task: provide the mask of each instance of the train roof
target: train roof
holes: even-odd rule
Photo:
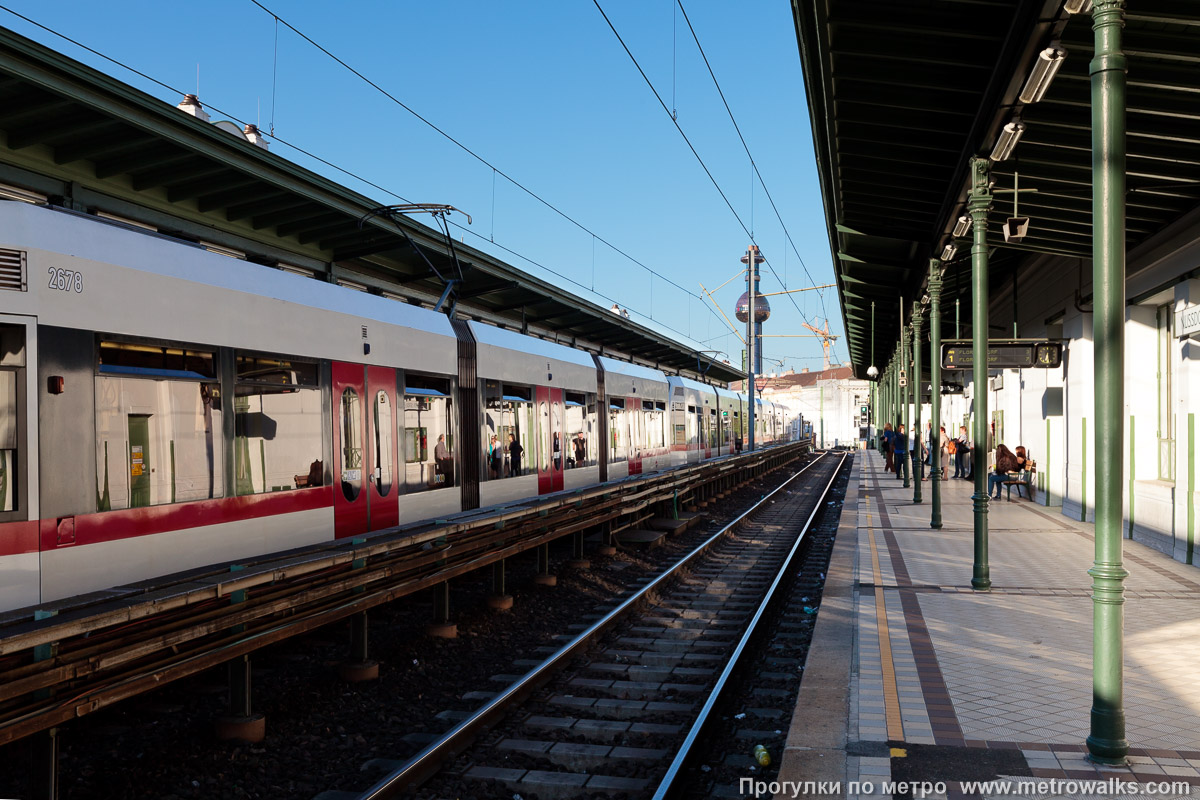
[[[205,122],[159,99],[0,26],[0,107],[21,112],[0,114],[0,188],[13,187],[7,194],[96,214],[114,215],[183,240],[223,248],[249,261],[301,272],[319,280],[344,283],[432,308],[446,289],[442,276],[457,274],[450,247],[439,231],[400,215],[393,220],[366,216],[383,204],[323,177],[218,126]],[[689,373],[727,382],[744,377],[740,371],[655,330],[622,317],[474,248],[455,243],[463,274],[457,287],[457,316],[511,327],[530,334],[594,352],[615,354],[669,371]]]

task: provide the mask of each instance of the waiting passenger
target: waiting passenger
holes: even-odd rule
[[[441,479],[436,481],[436,485],[449,485],[452,481],[453,467],[452,460],[445,442],[445,434],[440,434],[434,447],[435,473]]]
[[[521,457],[523,452],[523,448],[515,439],[514,434],[509,434],[509,440],[508,449],[510,454],[509,465],[509,475],[516,476],[521,474]]]
[[[497,436],[493,434],[490,440],[487,451],[490,473],[492,479],[500,479],[503,456],[503,450],[500,444]]]
[[[997,448],[994,472],[988,475],[988,495],[992,497],[992,489],[995,489],[994,499],[999,499],[1002,486],[1004,481],[1009,479],[1009,473],[1018,471],[1021,467],[1016,455],[1004,445],[1000,444]]]
[[[312,462],[308,476],[307,483],[307,487],[319,487],[323,485],[323,465],[321,460],[317,459]]]
[[[574,441],[575,466],[579,467],[584,465],[586,458],[586,441],[582,432],[576,434]]]

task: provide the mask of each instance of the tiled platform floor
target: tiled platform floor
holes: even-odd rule
[[[930,481],[922,484],[924,504],[913,504],[913,491],[884,471],[879,454],[859,451],[839,535],[857,535],[853,561],[853,641],[845,731],[845,782],[888,780],[905,744],[940,747],[1019,749],[1033,778],[1118,777],[1125,781],[1185,780],[1191,789],[1170,796],[1200,796],[1200,569],[1179,563],[1147,547],[1126,540],[1125,707],[1131,754],[1129,767],[1099,769],[1084,759],[1091,701],[1091,579],[1087,572],[1093,561],[1093,526],[1064,518],[1058,510],[1022,500],[992,502],[989,507],[990,593],[971,590],[973,553],[972,484],[954,480],[942,483],[943,529],[930,529]],[[798,708],[780,778],[803,775],[805,714]],[[962,795],[952,781],[949,797],[983,795]]]

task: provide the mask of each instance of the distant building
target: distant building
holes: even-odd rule
[[[842,366],[814,372],[806,368],[798,373],[793,370],[757,376],[755,382],[756,391],[765,399],[785,405],[803,416],[806,422],[810,422],[819,446],[833,446],[838,445],[855,447],[860,439],[866,438],[868,415],[862,412],[870,403],[870,381],[855,379],[850,366]],[[746,390],[743,382],[735,385],[740,392]]]

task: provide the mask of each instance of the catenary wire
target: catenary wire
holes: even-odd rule
[[[259,0],[249,0],[255,5],[287,27],[314,47],[446,139],[482,164],[492,169],[526,194],[581,230],[595,236],[603,243],[633,263],[696,299],[700,297],[598,235],[574,218],[494,165],[485,158],[409,106],[358,70],[287,21],[279,16]]]
[[[755,173],[785,234],[793,252],[799,260],[805,273],[812,284],[816,286],[816,281],[811,274],[803,258],[799,252],[769,190],[736,120],[688,15],[680,0],[675,0],[691,33],[711,78]],[[823,314],[827,315],[824,303],[824,290],[818,290],[818,295],[821,299]],[[786,281],[781,281],[786,291],[787,287]]]
[[[705,162],[666,104],[664,100],[643,69],[614,25],[597,0],[592,1],[623,48],[667,115],[672,118],[672,122],[729,209],[749,239],[757,245],[755,238],[722,189]],[[803,319],[810,324],[813,323],[796,302],[793,296],[787,295]],[[780,284],[784,284],[771,262],[764,257],[764,261]]]

